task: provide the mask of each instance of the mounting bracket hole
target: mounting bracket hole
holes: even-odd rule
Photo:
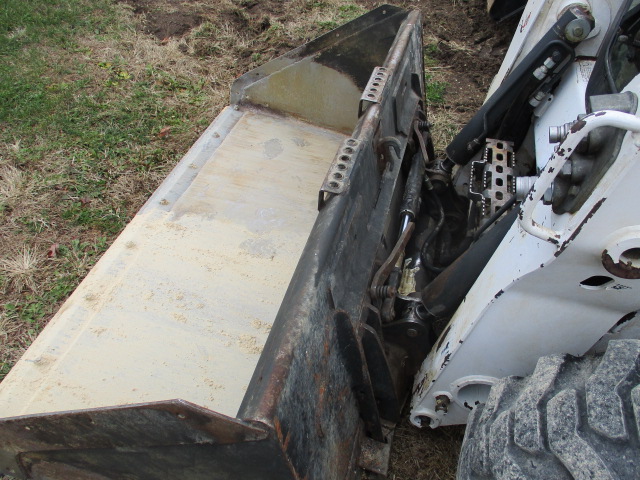
[[[590,290],[599,290],[605,288],[614,282],[614,279],[611,277],[599,275],[595,275],[588,278],[580,282],[580,286],[585,289]]]
[[[471,383],[464,386],[457,391],[457,399],[465,408],[470,409],[474,408],[479,403],[486,400],[492,385],[481,383]]]
[[[629,265],[636,268],[640,268],[640,248],[631,248],[624,251],[620,254],[619,261],[621,263]]]

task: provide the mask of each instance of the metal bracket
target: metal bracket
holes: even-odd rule
[[[515,181],[513,143],[505,141],[492,139],[487,139],[485,151],[482,160],[472,162],[469,186],[470,197],[481,203],[481,213],[483,217],[489,217],[507,203],[515,194]]]
[[[326,200],[326,194],[333,195],[339,195],[346,191],[349,184],[349,177],[353,168],[354,162],[360,150],[361,142],[354,138],[348,138],[343,142],[329,168],[319,193],[318,210],[322,209]]]
[[[383,422],[383,431],[386,442],[380,442],[365,436],[362,440],[361,451],[360,457],[358,463],[360,467],[368,471],[382,476],[382,478],[386,478],[388,471],[392,441],[395,425]]]
[[[381,95],[387,81],[388,75],[387,68],[383,67],[375,67],[365,89],[364,90],[360,99],[359,105],[358,116],[359,117],[373,104],[380,102]]]

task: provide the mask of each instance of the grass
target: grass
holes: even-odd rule
[[[435,105],[443,105],[445,102],[445,96],[448,83],[447,82],[435,80],[433,75],[426,73],[425,75],[426,91],[425,93],[427,104],[431,107]]]
[[[425,70],[425,96],[429,118],[432,125],[432,136],[437,156],[441,157],[445,156],[445,148],[462,127],[460,120],[460,114],[451,111],[447,104],[448,84],[448,66],[442,64],[440,60],[441,53],[439,45],[440,41],[434,37],[428,36],[424,40],[423,59]]]
[[[162,48],[150,38],[138,34],[132,12],[107,0],[36,0],[29,2],[6,0],[0,7],[0,189],[0,287],[3,296],[0,308],[0,380],[98,258],[203,128],[202,112],[210,110],[213,95],[206,76],[192,74],[195,60],[174,62],[175,47]]]
[[[322,2],[315,2],[311,5],[313,9],[317,9],[321,16],[322,14],[322,19],[317,20],[316,23],[320,30],[320,33],[337,28],[340,25],[356,18],[366,12],[364,8],[355,4],[351,4],[339,5],[337,9],[331,9],[330,6]]]
[[[448,83],[445,79],[447,76],[442,74],[442,66],[438,58],[441,54],[439,45],[440,41],[434,37],[428,37],[424,39],[423,54],[423,61],[425,69],[425,95],[428,108],[440,107],[444,105],[446,98]]]

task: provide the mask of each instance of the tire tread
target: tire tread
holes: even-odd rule
[[[471,414],[461,453],[457,479],[464,480],[484,478],[497,479],[617,479],[640,479],[640,340],[611,340],[605,353],[599,356],[573,357],[569,355],[552,355],[540,358],[532,375],[523,379],[518,377],[505,377],[493,386],[485,404],[479,404]]]

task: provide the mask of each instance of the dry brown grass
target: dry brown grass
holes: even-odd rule
[[[36,337],[35,331],[23,323],[17,320],[15,316],[4,311],[0,313],[0,365],[13,365],[23,354]],[[9,480],[12,477],[3,477]]]
[[[11,165],[6,165],[4,166],[0,166],[0,209],[12,209],[22,196],[26,176],[22,171]]]
[[[454,137],[464,125],[461,118],[461,114],[445,105],[435,108],[429,109],[429,120],[433,126],[431,130],[433,140],[437,156],[442,157],[446,156],[444,150]]]
[[[36,278],[42,262],[41,257],[41,253],[36,251],[34,248],[24,245],[21,249],[15,251],[6,257],[0,259],[0,275],[4,276],[6,284],[5,287],[19,293],[23,291],[25,288],[31,291],[35,291],[38,287]]]
[[[464,433],[464,426],[442,427],[434,430],[427,428],[419,430],[409,424],[408,420],[404,420],[397,428],[394,437],[394,442],[392,446],[394,461],[391,463],[388,478],[392,480],[449,480],[454,478],[460,449]]]

